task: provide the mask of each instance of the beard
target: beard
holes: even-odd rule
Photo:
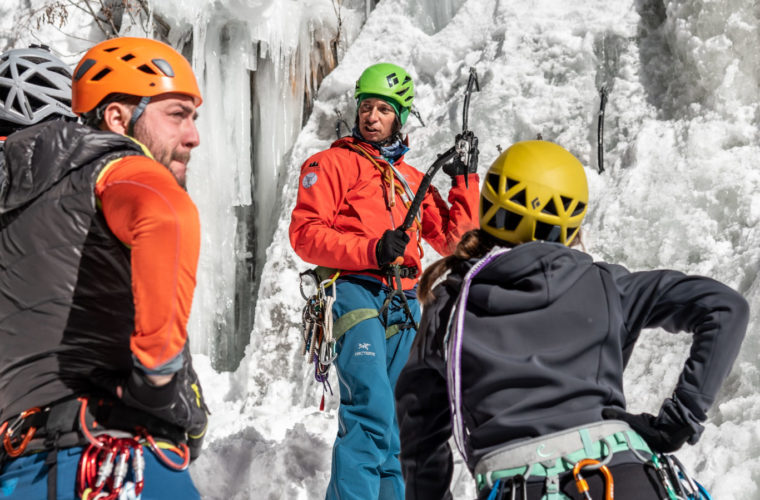
[[[144,144],[151,153],[156,161],[163,165],[170,172],[180,186],[186,191],[186,167],[190,160],[191,154],[189,151],[181,152],[171,148],[163,143],[153,134],[146,128],[142,126],[141,120],[137,121],[134,131],[135,139]],[[179,162],[183,166],[181,170],[172,168],[172,162]]]

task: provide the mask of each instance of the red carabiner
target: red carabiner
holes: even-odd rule
[[[13,424],[4,424],[7,428],[3,440],[4,447],[7,453],[10,457],[15,458],[23,454],[26,448],[36,432],[37,428],[31,425],[21,440],[20,443],[17,447],[14,447],[14,435],[16,431],[27,417],[41,411],[37,406],[21,413]]]

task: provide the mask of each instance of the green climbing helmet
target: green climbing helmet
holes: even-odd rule
[[[411,77],[402,67],[389,63],[378,63],[366,68],[357,81],[355,89],[355,97],[359,105],[364,99],[373,97],[383,99],[393,107],[402,125],[406,122],[414,99],[414,85]]]

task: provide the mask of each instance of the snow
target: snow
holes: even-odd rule
[[[309,267],[292,252],[286,235],[301,162],[333,141],[338,114],[352,123],[354,82],[366,65],[381,61],[399,63],[415,78],[417,107],[426,125],[411,116],[405,128],[410,135],[409,163],[423,170],[450,145],[461,126],[462,93],[471,65],[479,72],[481,91],[472,95],[469,126],[480,138],[482,174],[499,151],[515,141],[542,137],[565,146],[586,165],[592,199],[583,234],[586,248],[595,258],[621,263],[634,270],[668,267],[721,280],[743,293],[752,306],[750,327],[739,358],[713,406],[701,441],[680,451],[678,456],[715,498],[760,499],[760,373],[758,369],[760,312],[754,307],[760,297],[760,172],[755,165],[760,154],[760,65],[757,10],[754,0],[645,1],[633,0],[572,2],[499,0],[382,0],[364,23],[364,2],[346,3],[339,64],[323,81],[306,124],[285,75],[306,76],[310,71],[302,55],[335,30],[334,5],[326,0],[170,1],[154,5],[169,21],[178,40],[191,28],[194,39],[193,59],[206,99],[199,118],[203,144],[192,161],[189,189],[203,216],[203,253],[191,329],[196,364],[212,414],[204,453],[190,469],[204,498],[321,498],[327,485],[338,398],[328,394],[326,411],[317,410],[322,393],[301,355],[299,272]],[[234,297],[236,220],[233,208],[261,199],[257,229],[273,236],[263,256],[253,327],[242,361],[234,372],[215,370],[214,343],[228,331]],[[657,330],[643,333],[625,376],[630,410],[655,412],[672,390],[689,347],[689,337]],[[84,42],[62,37],[60,31],[44,27],[21,37],[16,43],[45,38],[73,63]],[[605,173],[598,174],[596,160],[596,120],[602,83],[610,90],[605,126]],[[264,146],[251,161],[250,87],[246,70],[260,68],[255,77],[261,105],[255,143]],[[0,46],[11,31],[19,1],[3,0],[0,10]],[[456,498],[472,498],[473,486],[465,469],[459,466],[454,488]],[[72,17],[73,29],[88,36],[85,18]],[[251,48],[258,43],[267,50],[265,61]],[[435,252],[426,246],[425,264],[436,260]],[[434,182],[445,194],[449,182],[441,177]]]

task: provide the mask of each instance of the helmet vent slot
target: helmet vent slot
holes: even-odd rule
[[[29,93],[27,93],[26,98],[33,112],[45,106],[46,104],[45,102],[37,98]]]
[[[522,220],[522,216],[518,214],[508,211],[500,207],[492,219],[492,224],[490,225],[498,229],[502,229],[508,231],[514,231],[518,226]]]
[[[491,187],[495,193],[499,193],[499,182],[500,178],[499,174],[493,173],[489,173],[487,179],[488,183]]]
[[[70,79],[71,78],[71,74],[65,68],[57,67],[47,67],[48,71],[51,71],[55,73]]]
[[[111,72],[111,68],[104,68],[104,69],[97,73],[92,79],[92,81],[99,81],[106,76]]]
[[[12,110],[23,115],[23,111],[19,105],[19,95],[17,94],[11,101],[10,105],[11,109]]]
[[[135,58],[135,56],[133,54],[129,53],[120,58],[126,62],[130,60]]]
[[[112,47],[104,49],[104,52],[109,52],[109,53],[114,51],[118,49],[118,47]]]
[[[506,189],[509,190],[518,184],[519,182],[508,177],[506,179]]]
[[[30,62],[34,65],[38,65],[41,64],[48,62],[46,59],[40,57],[34,56],[22,56],[20,59]]]
[[[526,205],[526,191],[527,190],[523,189],[510,198],[510,202],[511,201],[521,206],[525,207]]]
[[[481,198],[482,210],[482,214],[486,214],[490,209],[493,205],[493,203],[488,200],[484,198]]]
[[[546,206],[542,209],[542,213],[543,213],[551,215],[558,216],[557,210],[553,199],[550,199]]]
[[[573,199],[568,197],[562,196],[560,196],[563,206],[565,212],[569,211],[570,206],[572,203]]]
[[[582,214],[586,206],[584,203],[579,201],[575,209],[572,214],[572,216],[576,216]]]
[[[578,231],[579,227],[575,227],[573,228],[569,227],[568,226],[567,231],[566,241],[570,241],[576,234]]]
[[[550,224],[545,223],[540,221],[536,221],[536,226],[534,235],[536,239],[545,241],[556,242],[560,240],[561,232],[561,227],[556,225]]]
[[[9,92],[10,90],[8,86],[2,85],[0,83],[0,103],[4,102],[8,97]]]
[[[76,81],[80,80],[84,75],[92,66],[96,64],[96,61],[92,59],[88,59],[84,61],[76,72],[74,79]]]
[[[155,58],[157,59],[152,59],[153,64],[167,76],[170,77],[174,77],[174,72],[170,63],[165,60],[160,58]]]
[[[156,74],[156,72],[146,64],[140,65],[137,69],[147,74],[157,75]]]
[[[35,74],[30,78],[25,81],[30,84],[42,87],[49,88],[47,87],[55,88],[55,85],[46,78],[38,74]]]

